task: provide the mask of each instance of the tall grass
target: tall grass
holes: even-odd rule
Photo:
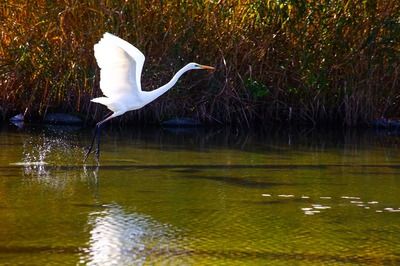
[[[326,0],[214,1],[209,0],[183,1],[119,1],[115,0],[93,1],[60,0],[53,1],[8,0],[0,4],[1,33],[0,38],[0,103],[3,117],[26,109],[29,116],[41,118],[46,112],[57,110],[81,113],[89,119],[96,119],[104,113],[104,108],[90,104],[90,98],[101,94],[98,85],[99,74],[93,54],[93,46],[105,31],[114,33],[132,43],[144,52],[146,59],[142,80],[144,89],[153,89],[169,80],[175,71],[190,61],[217,66],[217,71],[211,75],[196,72],[187,74],[175,89],[146,108],[125,116],[120,120],[155,122],[174,116],[191,115],[206,122],[251,124],[272,122],[341,123],[352,125],[368,122],[377,116],[400,116],[400,94],[399,81],[400,59],[400,2],[396,0],[375,0],[353,1]]]

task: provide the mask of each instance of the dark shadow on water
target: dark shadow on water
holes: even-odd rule
[[[318,164],[314,165],[306,164],[300,164],[296,165],[290,164],[279,164],[275,165],[263,164],[252,165],[244,164],[214,164],[195,164],[191,165],[183,164],[165,164],[161,165],[141,164],[120,165],[116,164],[117,165],[102,165],[98,166],[94,165],[84,165],[86,166],[78,165],[46,165],[42,166],[47,170],[58,170],[62,171],[73,170],[81,170],[84,168],[91,171],[97,169],[106,171],[107,170],[128,170],[139,169],[160,170],[165,169],[175,171],[178,169],[182,169],[183,173],[194,173],[202,170],[219,169],[259,169],[282,170],[294,170],[298,169],[307,170],[318,170],[341,167],[342,168],[377,168],[400,169],[400,165],[372,164]],[[25,167],[24,165],[10,165],[6,166],[0,166],[0,169],[8,170],[13,169],[19,169]]]
[[[295,170],[299,169],[306,170],[319,170],[333,168],[377,168],[400,169],[400,164],[393,164],[389,165],[383,164],[310,164],[296,164],[298,165],[290,164],[280,164],[276,165],[264,164],[251,165],[243,164],[238,164],[234,165],[230,164],[203,164],[193,165],[181,164],[183,165],[175,164],[152,165],[150,164],[129,164],[119,165],[84,165],[43,165],[43,168],[49,170],[59,170],[64,171],[71,170],[81,170],[85,167],[86,169],[91,171],[96,169],[103,170],[122,170],[145,169],[154,170],[169,169],[172,171],[176,171],[180,172],[179,169],[183,169],[181,173],[194,173],[202,170],[223,169],[258,169],[281,170]],[[15,169],[27,167],[23,165],[10,165],[6,166],[0,166],[0,169]]]
[[[253,205],[268,205],[283,204],[302,203],[309,203],[314,201],[311,201],[313,200],[294,197],[278,199],[275,199],[271,200],[270,198],[266,197],[265,197],[260,201],[239,201],[242,203]]]
[[[193,128],[189,129],[172,131],[157,127],[133,128],[128,127],[123,129],[108,128],[104,130],[103,135],[104,139],[117,145],[130,145],[147,149],[176,150],[190,150],[200,152],[210,152],[216,149],[234,149],[256,153],[275,152],[283,155],[288,152],[294,149],[299,152],[304,151],[318,151],[322,152],[330,148],[338,148],[351,151],[361,150],[372,146],[377,147],[400,147],[400,136],[371,129],[355,130],[346,129],[328,130],[321,130],[299,129],[293,128],[262,130],[247,130],[232,128]],[[90,134],[82,132],[88,142]]]
[[[67,246],[58,247],[52,246],[5,246],[1,247],[0,245],[0,254],[24,254],[45,253],[49,253],[70,254],[79,254],[81,248],[79,247]]]
[[[262,182],[248,179],[238,178],[227,176],[220,176],[216,175],[210,176],[191,175],[189,176],[185,176],[185,178],[191,179],[195,179],[210,180],[224,183],[225,184],[243,187],[250,188],[267,188],[275,186],[291,186],[296,184],[283,183],[269,182]]]
[[[117,128],[110,125],[102,130],[102,142],[116,150],[122,147],[130,147],[169,151],[180,151],[185,150],[205,153],[220,149],[238,150],[246,152],[265,154],[272,153],[279,155],[283,158],[294,150],[298,152],[323,152],[333,148],[337,148],[350,153],[371,147],[378,148],[400,148],[400,135],[385,131],[369,129],[359,130],[347,130],[343,129],[331,130],[312,130],[308,128],[272,128],[268,130],[249,130],[233,128],[209,128],[205,127],[184,129],[166,129],[158,127],[131,127]],[[36,144],[31,149],[53,150],[57,147],[64,147],[64,153],[72,157],[79,163],[92,136],[92,129],[72,126],[58,126],[26,125],[22,130],[10,127],[2,127],[2,132],[17,132],[21,134],[23,143],[31,143]],[[10,145],[3,141],[0,145]]]
[[[73,203],[70,205],[77,207],[83,208],[98,209],[104,209],[108,208],[108,206],[103,204],[91,204],[77,203]]]

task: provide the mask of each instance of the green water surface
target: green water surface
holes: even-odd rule
[[[106,129],[103,133],[101,161],[98,167],[91,156],[85,166],[82,162],[85,148],[90,140],[90,131],[67,127],[27,128],[17,129],[10,127],[0,131],[0,264],[17,265],[358,265],[400,265],[400,173],[399,136],[374,131],[362,132],[327,132],[280,130],[270,133],[250,132],[228,129],[171,130],[163,129]]]

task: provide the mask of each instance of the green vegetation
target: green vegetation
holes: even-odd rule
[[[213,76],[202,73],[190,73],[169,93],[144,109],[125,116],[121,120],[156,122],[172,116],[190,115],[207,122],[252,124],[257,121],[325,123],[336,122],[352,125],[363,123],[380,116],[395,117],[400,115],[400,2],[396,0],[375,0],[353,1],[326,0],[216,1],[207,0],[185,1],[116,1],[77,1],[73,0],[53,1],[6,0],[0,3],[1,34],[0,39],[0,97],[1,113],[5,117],[27,109],[30,117],[40,117],[52,110],[82,113],[89,119],[96,119],[105,113],[105,108],[89,103],[91,98],[101,94],[98,85],[98,71],[93,54],[93,46],[105,31],[117,34],[142,50],[147,57],[143,75],[143,88],[150,90],[168,81],[174,72],[188,62],[193,61],[218,67]]]

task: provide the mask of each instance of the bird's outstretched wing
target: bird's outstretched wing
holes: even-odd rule
[[[141,90],[141,86],[140,79],[145,59],[145,56],[135,47],[129,43],[109,33],[105,33],[100,41],[94,45],[94,51],[97,62],[101,70],[100,77],[100,87],[104,95],[111,98],[129,97],[127,96],[139,97]]]

